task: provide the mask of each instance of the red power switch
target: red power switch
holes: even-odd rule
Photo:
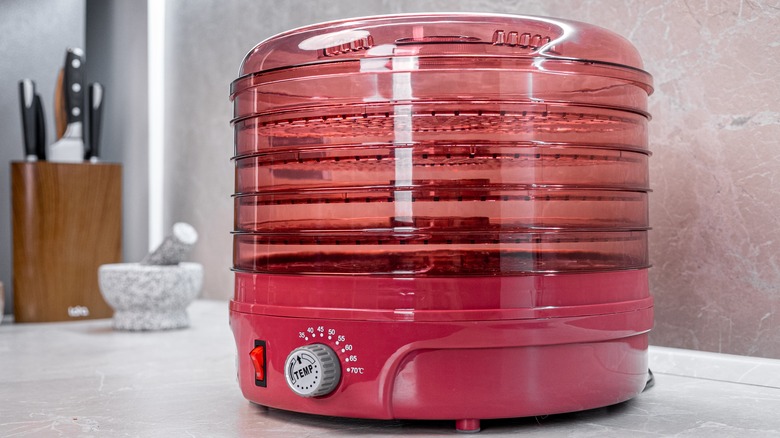
[[[258,386],[266,387],[266,345],[265,341],[255,340],[255,347],[249,353],[255,372],[255,384]]]

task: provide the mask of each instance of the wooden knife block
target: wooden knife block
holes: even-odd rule
[[[104,318],[111,317],[113,312],[103,299],[98,287],[97,270],[100,265],[121,262],[122,214],[121,165],[104,163],[12,162],[11,167],[13,250],[13,286],[15,322],[41,322]]]

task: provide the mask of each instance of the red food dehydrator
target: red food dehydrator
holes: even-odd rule
[[[231,89],[235,148],[234,243],[235,290],[230,319],[237,345],[239,384],[246,398],[260,405],[312,414],[381,419],[452,419],[460,430],[477,430],[481,419],[540,415],[581,410],[613,404],[636,396],[646,384],[648,333],[652,326],[653,304],[648,288],[648,197],[647,99],[653,83],[634,47],[618,35],[585,23],[538,17],[478,14],[422,14],[359,18],[304,27],[266,39],[247,54]]]

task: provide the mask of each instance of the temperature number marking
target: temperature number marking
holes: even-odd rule
[[[336,342],[334,342],[336,346],[340,346],[339,353],[344,354],[343,361],[347,363],[354,363],[358,361],[358,355],[347,353],[353,351],[353,344],[346,344],[346,335],[337,335],[336,329],[331,328],[327,328],[324,326],[307,327],[305,331],[298,332],[298,338],[307,341],[317,338],[324,337],[327,333],[327,339]],[[346,372],[354,374],[364,374],[364,367],[347,367]]]

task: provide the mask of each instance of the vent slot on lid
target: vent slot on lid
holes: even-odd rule
[[[330,57],[352,52],[356,52],[369,49],[374,46],[374,38],[370,35],[366,36],[347,43],[343,43],[335,46],[324,48],[322,51],[322,57]]]
[[[551,37],[538,34],[533,35],[527,32],[521,33],[514,31],[505,32],[504,30],[496,30],[493,35],[492,40],[492,45],[502,46],[506,46],[524,48],[537,49],[551,42]]]

